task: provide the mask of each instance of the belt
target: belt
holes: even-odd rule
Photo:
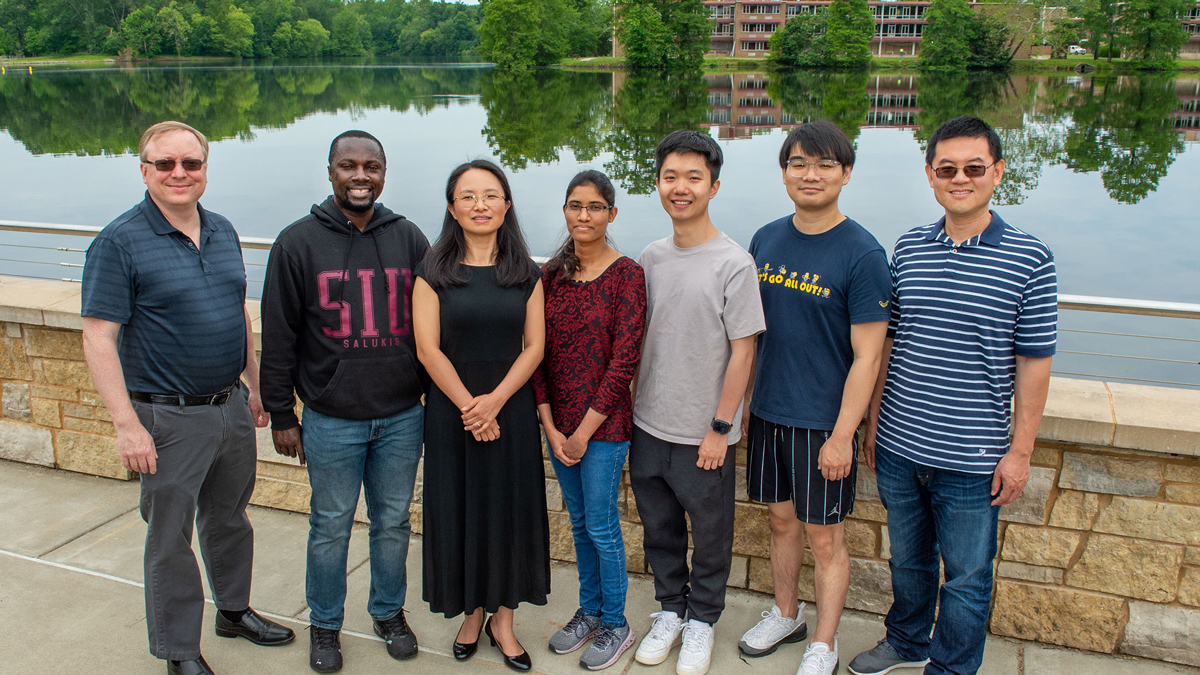
[[[218,405],[224,404],[238,387],[237,382],[219,393],[204,395],[191,395],[163,394],[129,391],[130,400],[146,403],[181,406]]]

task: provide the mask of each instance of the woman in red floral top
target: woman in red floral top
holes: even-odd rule
[[[564,207],[569,239],[544,268],[546,332],[545,358],[533,379],[539,414],[552,454],[552,462],[572,524],[580,582],[580,608],[564,628],[550,638],[550,647],[560,654],[576,650],[592,637],[592,644],[579,661],[583,666],[595,671],[612,665],[635,640],[624,614],[628,575],[617,504],[622,472],[632,432],[630,384],[640,357],[645,318],[645,279],[640,265],[611,247],[605,231],[617,214],[614,189],[607,176],[597,171],[583,171],[570,182]]]

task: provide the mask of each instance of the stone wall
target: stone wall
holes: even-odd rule
[[[1118,652],[1200,666],[1200,392],[1055,378],[1037,443],[1029,485],[1019,501],[1002,509],[996,584],[990,627],[994,634],[1108,653]],[[0,457],[120,479],[133,478],[119,464],[111,421],[95,392],[81,354],[78,284],[2,279],[0,283],[0,320],[5,324],[0,350],[0,381],[3,387],[3,416],[0,420]],[[884,614],[891,602],[887,521],[870,470],[860,467],[857,502],[845,529],[853,569],[847,607]],[[769,553],[770,530],[766,507],[747,500],[744,447],[739,449],[734,557],[729,586],[772,593]],[[307,513],[309,493],[306,471],[292,459],[275,454],[266,429],[259,431],[257,484],[253,504]],[[546,487],[553,558],[573,562],[574,552],[568,516],[548,460]],[[642,550],[642,532],[627,471],[622,480],[619,504],[630,572],[648,573]],[[799,585],[801,598],[814,600],[812,556],[807,551]],[[420,473],[412,512],[415,532],[422,529]]]

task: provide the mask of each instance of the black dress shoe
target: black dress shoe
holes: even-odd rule
[[[373,621],[374,632],[386,642],[389,655],[393,658],[399,660],[405,660],[416,656],[418,652],[417,639],[407,624],[404,616],[404,612],[402,608],[397,614],[390,618],[382,621],[378,620]]]
[[[216,675],[201,656],[193,660],[179,661],[167,660],[167,669],[168,675]]]
[[[479,635],[477,635],[476,641],[469,643],[461,643],[456,640],[453,644],[452,651],[454,658],[459,661],[465,661],[475,654],[478,644]]]
[[[509,668],[521,672],[525,672],[531,670],[532,666],[531,660],[527,651],[523,650],[521,654],[516,656],[510,656],[503,652],[503,648],[499,646],[490,628],[490,618],[485,624],[484,630],[490,641],[492,646],[500,649],[503,659],[504,664]]]
[[[251,609],[247,609],[237,622],[230,621],[219,610],[216,617],[215,628],[216,635],[226,638],[244,637],[253,643],[262,646],[276,646],[292,642],[295,638],[295,634],[291,629],[266,619],[259,615]]]
[[[326,673],[337,672],[342,668],[343,662],[340,646],[339,631],[314,626],[310,626],[310,666],[315,672]]]

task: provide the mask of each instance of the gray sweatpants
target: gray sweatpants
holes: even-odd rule
[[[654,575],[656,598],[663,610],[711,624],[716,623],[724,609],[726,585],[730,572],[734,531],[735,471],[736,446],[728,446],[724,465],[710,471],[697,467],[698,447],[664,441],[635,426],[629,454],[630,478],[644,532],[644,553]],[[688,565],[688,522],[690,518],[693,547],[690,572]]]
[[[204,605],[203,585],[191,545],[193,521],[199,528],[200,547],[217,609],[244,610],[249,604],[253,551],[253,530],[245,510],[255,485],[256,451],[255,430],[243,386],[221,406],[178,406],[133,402],[134,411],[153,439],[158,457],[156,474],[141,474],[140,514],[148,524],[144,558],[145,600],[150,653],[160,659],[187,660],[199,658]]]

